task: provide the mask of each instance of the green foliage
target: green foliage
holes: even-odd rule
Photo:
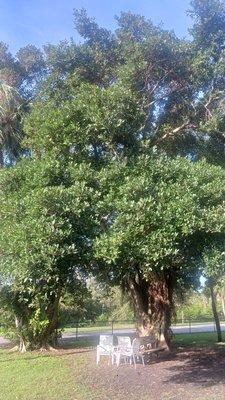
[[[44,151],[52,152],[58,155],[66,155],[76,160],[82,159],[93,158],[97,160],[107,154],[119,153],[124,149],[130,149],[134,150],[137,145],[138,139],[137,131],[143,122],[144,114],[140,104],[139,106],[134,93],[130,89],[124,90],[124,86],[115,85],[103,90],[93,85],[83,83],[79,87],[71,88],[70,93],[70,99],[62,100],[60,105],[57,106],[58,98],[51,98],[46,102],[41,100],[35,105],[25,123],[26,139],[26,145],[33,150],[40,153]]]
[[[186,295],[185,301],[177,307],[177,310],[175,320],[179,322],[184,321],[185,324],[188,321],[194,321],[198,322],[205,321],[212,321],[213,318],[212,313],[211,303],[210,296],[206,296],[203,292],[191,292],[189,291]]]
[[[93,296],[88,284],[84,280],[84,282],[79,281],[78,283],[72,282],[63,295],[60,302],[60,315],[59,313],[60,326],[64,326],[70,324],[74,324],[87,321],[95,321],[98,316],[102,313],[102,306],[98,299]]]
[[[202,258],[204,250],[209,246],[216,245],[225,235],[224,203],[225,193],[223,183],[225,177],[224,170],[218,167],[213,167],[204,161],[196,163],[180,158],[171,159],[167,157],[161,157],[157,154],[135,158],[128,163],[112,164],[107,176],[105,169],[102,173],[101,180],[104,196],[98,204],[100,215],[104,216],[104,223],[102,233],[96,239],[94,244],[97,259],[105,262],[99,273],[104,280],[107,275],[110,281],[122,285],[133,299],[137,317],[141,319],[143,327],[150,325],[158,329],[163,326],[165,334],[171,321],[175,295],[191,287],[196,287],[199,283],[198,279],[202,270]]]
[[[215,280],[215,282],[219,280],[221,280],[224,275],[225,271],[224,260],[225,262],[225,253],[224,244],[219,242],[217,246],[214,246],[207,248],[204,254],[204,272],[206,276],[211,278]]]
[[[0,42],[0,82],[10,86],[19,91],[23,97],[29,98],[33,96],[35,92],[41,77],[45,75],[45,63],[43,53],[33,45],[28,45],[20,49],[15,57],[9,52],[8,47],[4,42]]]
[[[103,321],[110,320],[121,320],[119,321],[134,320],[134,313],[130,303],[129,299],[126,294],[122,292],[121,287],[117,286],[112,287],[102,282],[98,283],[95,279],[91,279],[89,283],[89,288],[91,292],[92,296],[92,300],[93,304],[98,304],[100,308],[99,313],[96,318]]]
[[[159,274],[169,268],[178,269],[182,275],[186,260],[190,261],[190,257],[198,257],[206,243],[224,231],[225,226],[223,201],[225,193],[223,188],[224,172],[221,168],[211,167],[205,162],[194,164],[189,161],[179,158],[173,160],[163,157],[153,156],[155,157],[142,157],[127,165],[112,166],[115,182],[111,170],[108,179],[104,172],[102,176],[102,183],[106,194],[101,205],[101,212],[108,216],[108,228],[96,242],[97,256],[105,259],[106,263],[113,263],[116,269],[115,277],[122,281],[124,276],[135,273],[136,268],[140,268],[147,277],[151,272]]]

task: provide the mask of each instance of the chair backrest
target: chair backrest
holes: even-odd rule
[[[118,341],[118,345],[121,347],[126,348],[131,348],[131,338],[128,336],[117,336]]]
[[[99,344],[104,347],[113,346],[113,335],[100,335],[100,337]]]
[[[134,354],[138,354],[140,350],[140,343],[141,345],[140,340],[139,338],[135,338],[134,340],[133,338],[132,345],[132,350]]]

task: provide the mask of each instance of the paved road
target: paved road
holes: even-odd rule
[[[176,325],[172,326],[172,329],[175,334],[178,333],[193,333],[210,332],[214,332],[215,328],[214,324],[210,324],[202,323],[204,324],[200,324],[182,325]],[[78,333],[78,338],[91,338],[96,339],[98,338],[100,333],[103,334],[107,334],[111,333],[110,329],[105,331],[97,332],[98,331],[92,332],[82,332]],[[135,329],[129,329],[115,329],[113,332],[116,335],[133,334],[135,331]],[[68,341],[72,340],[76,338],[76,332],[71,332],[69,333],[64,333],[63,335],[63,339],[64,341]],[[2,337],[0,337],[0,346],[3,346],[9,344],[10,342]],[[222,331],[225,331],[225,323],[222,323],[221,326]]]
[[[2,347],[9,344],[10,342],[10,341],[2,337],[0,337],[0,346]]]
[[[172,326],[172,329],[174,333],[197,333],[210,332],[214,332],[216,331],[215,324],[211,323],[212,324],[207,324],[201,323],[203,324],[191,324],[190,326],[188,325],[178,325]],[[221,330],[224,331],[225,331],[225,323],[221,323]]]
[[[172,329],[175,334],[178,333],[198,333],[211,332],[215,332],[215,328],[214,324],[213,324],[201,323],[203,324],[199,324],[183,325],[176,325],[172,326]],[[110,328],[109,330],[98,332],[97,331],[93,332],[78,332],[78,338],[94,338],[98,337],[100,333],[103,334],[107,334],[111,333],[111,332]],[[115,335],[132,334],[135,332],[135,329],[129,329],[114,329],[113,332]],[[69,340],[74,339],[76,338],[76,334],[75,332],[72,332],[68,333],[64,333],[63,335],[63,339],[65,340]],[[225,332],[225,323],[221,323],[221,330]]]

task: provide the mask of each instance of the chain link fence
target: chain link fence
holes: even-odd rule
[[[110,334],[119,333],[135,333],[137,326],[137,320],[103,320],[101,321],[73,321],[62,329],[64,334],[72,334],[77,338],[81,336],[88,336],[96,334],[112,333]],[[213,318],[209,319],[210,318],[201,320],[197,319],[188,319],[178,320],[173,322],[171,327],[173,334],[180,333],[191,333],[216,332],[216,328],[215,323]],[[225,320],[221,318],[221,330],[225,332]]]

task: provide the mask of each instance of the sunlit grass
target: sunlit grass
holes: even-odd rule
[[[180,347],[192,346],[209,347],[207,346],[217,345],[217,334],[213,332],[209,332],[211,333],[187,333],[175,334],[173,341],[174,345],[177,347],[182,346]],[[224,341],[225,339],[225,333],[223,333],[222,337]]]
[[[67,356],[43,355],[31,352],[24,355],[12,353],[12,354],[7,350],[2,350],[0,353],[0,379],[1,383],[0,400],[35,400],[33,399],[47,400],[66,399],[64,400],[74,399],[74,393],[76,392],[75,383],[71,371],[67,362]]]

